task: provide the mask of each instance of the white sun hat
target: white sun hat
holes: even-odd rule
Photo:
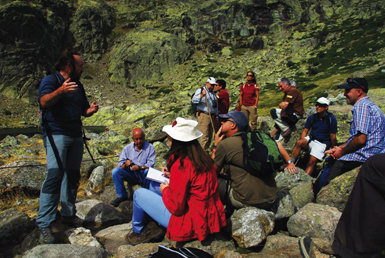
[[[206,82],[207,82],[211,84],[216,84],[216,79],[213,77],[209,77]]]
[[[179,117],[171,124],[173,125],[167,125],[163,127],[162,131],[166,132],[170,137],[176,140],[184,142],[188,142],[197,139],[203,135],[204,134],[197,129],[198,123],[197,121],[184,119],[184,118]]]

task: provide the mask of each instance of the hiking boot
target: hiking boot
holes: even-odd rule
[[[119,197],[109,203],[111,204],[111,205],[115,207],[118,207],[121,202],[128,200],[128,199],[127,197],[119,198]]]
[[[48,227],[46,228],[39,228],[40,230],[41,235],[39,240],[41,244],[54,244],[56,242],[55,239],[55,238],[52,233],[50,228]]]
[[[283,131],[282,135],[284,138],[290,137],[290,136],[292,132],[292,131],[290,128],[288,129],[284,132]]]
[[[73,216],[62,216],[62,220],[65,225],[73,227],[82,227],[84,223],[84,220],[75,215]]]
[[[164,236],[165,232],[165,230],[154,221],[150,221],[143,229],[141,233],[136,233],[132,231],[132,232],[127,234],[125,238],[128,243],[132,245],[135,245],[143,243],[156,242],[162,240]]]

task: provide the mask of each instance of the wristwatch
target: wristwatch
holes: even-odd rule
[[[287,165],[288,164],[292,163],[292,160],[288,160],[290,161],[287,161]]]

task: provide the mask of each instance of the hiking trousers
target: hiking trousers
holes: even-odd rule
[[[149,188],[149,185],[151,181],[147,179],[146,178],[148,172],[148,168],[143,170],[129,171],[120,167],[119,167],[112,169],[112,176],[114,183],[117,195],[120,198],[127,198],[128,194],[123,181],[127,181],[130,186],[138,184],[142,186],[142,187]]]
[[[242,105],[241,107],[241,111],[247,118],[249,120],[251,131],[256,131],[257,129],[257,107],[255,106],[248,106]]]
[[[213,131],[213,127],[211,124],[211,120],[209,115],[203,112],[198,112],[197,111],[196,116],[198,123],[198,128],[203,134],[200,140],[200,143],[202,147],[204,150],[208,150],[211,143],[212,134],[214,133]],[[215,115],[211,115],[214,123],[214,119]]]
[[[80,176],[80,168],[83,152],[83,142],[82,137],[72,137],[64,135],[52,135],[59,154],[64,170],[63,172],[59,167],[50,142],[46,136],[45,139],[47,162],[47,170],[46,177],[41,187],[40,200],[40,205],[38,215],[36,219],[36,223],[38,227],[45,228],[49,227],[51,223],[55,221],[59,200],[61,205],[61,210],[60,212],[62,216],[70,217],[76,215],[76,208],[75,204]]]

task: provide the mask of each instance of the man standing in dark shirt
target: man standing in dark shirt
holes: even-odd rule
[[[41,231],[42,239],[42,243],[50,244],[56,242],[52,234],[50,228],[51,223],[55,221],[57,212],[57,208],[60,200],[61,209],[60,213],[63,219],[64,223],[74,226],[78,226],[82,225],[82,220],[76,216],[76,210],[75,203],[80,176],[80,168],[83,152],[82,129],[81,116],[90,116],[98,111],[98,105],[94,101],[90,106],[86,96],[83,86],[79,80],[83,71],[83,61],[80,55],[70,52],[65,52],[59,60],[56,73],[46,76],[42,81],[39,88],[39,94],[38,99],[41,112],[41,116],[43,127],[43,136],[46,149],[47,163],[47,170],[46,177],[41,187],[40,200],[40,206],[36,222]]]
[[[218,106],[218,113],[221,114],[227,114],[229,109],[229,94],[226,89],[226,81],[222,80],[218,80],[217,79],[216,84],[214,87],[214,91],[217,92]]]

